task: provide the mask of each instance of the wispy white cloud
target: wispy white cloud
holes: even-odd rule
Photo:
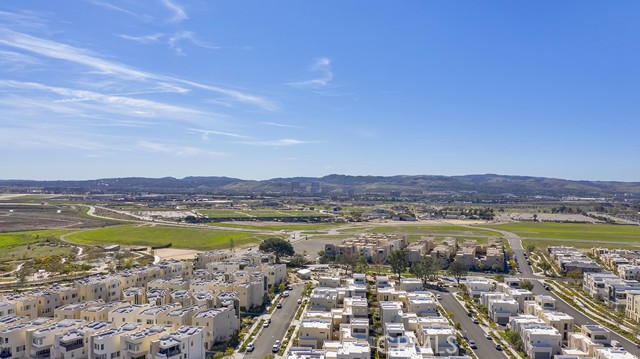
[[[279,140],[256,141],[243,141],[237,142],[242,144],[258,146],[272,146],[276,147],[297,145],[310,143],[305,141],[294,139],[277,139]]]
[[[143,81],[154,81],[160,83],[167,83],[195,88],[223,95],[234,101],[255,105],[266,110],[273,110],[277,107],[270,101],[259,96],[235,90],[200,83],[180,78],[147,72],[119,63],[101,58],[85,50],[61,43],[24,34],[5,29],[0,29],[0,44],[38,54],[47,57],[71,62],[96,70],[103,74],[115,76],[128,80]]]
[[[146,35],[136,36],[123,34],[117,35],[121,38],[143,44],[165,43],[179,55],[184,55],[186,54],[181,44],[186,42],[194,46],[209,49],[219,49],[219,47],[217,46],[202,40],[197,37],[194,32],[188,31],[179,31],[172,34],[161,33],[157,33]]]
[[[260,122],[260,124],[261,124],[269,126],[286,128],[305,129],[307,129],[305,127],[294,125],[278,123],[270,122]]]
[[[123,34],[117,35],[120,37],[124,39],[136,42],[143,44],[147,44],[154,43],[158,42],[165,34],[161,33],[156,33],[148,35],[136,36]]]
[[[320,88],[328,85],[332,81],[334,76],[332,71],[331,62],[329,58],[323,57],[316,60],[312,65],[309,70],[318,74],[316,78],[311,79],[302,81],[288,83],[288,85],[293,87],[312,88]]]
[[[97,6],[107,9],[115,11],[129,15],[145,21],[151,20],[151,17],[148,15],[144,15],[138,14],[132,11],[117,6],[110,3],[105,2],[96,0],[90,0],[89,2]]]
[[[203,139],[206,140],[208,139],[210,135],[215,135],[228,137],[239,138],[249,138],[248,136],[227,132],[212,130],[206,130],[190,128],[187,130],[192,133],[196,133],[201,134]]]
[[[9,88],[42,91],[58,95],[61,97],[50,102],[68,103],[73,102],[96,102],[104,106],[102,111],[107,112],[111,112],[134,117],[143,117],[152,118],[170,116],[181,117],[189,119],[200,117],[205,117],[205,114],[196,110],[159,102],[122,96],[100,94],[92,91],[80,90],[52,86],[31,82],[23,82],[8,80],[0,80],[0,88]]]
[[[179,157],[186,156],[197,156],[202,155],[216,157],[222,157],[227,155],[221,152],[210,151],[199,148],[188,146],[177,146],[175,145],[141,140],[137,143],[137,147],[141,150],[148,152],[155,153],[160,153],[167,154]]]
[[[43,30],[47,28],[48,22],[43,16],[42,14],[37,14],[33,12],[29,11],[12,12],[0,10],[0,22],[3,26],[10,27],[16,29]]]
[[[172,16],[170,20],[172,22],[180,22],[185,20],[189,18],[187,14],[182,7],[169,0],[161,0],[162,4],[168,9],[172,12]]]

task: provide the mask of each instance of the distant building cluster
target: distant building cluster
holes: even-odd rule
[[[582,273],[593,272],[602,272],[602,267],[582,252],[574,247],[566,246],[549,246],[547,250],[550,257],[561,271],[566,272],[578,271]]]
[[[339,261],[344,256],[361,256],[374,263],[385,263],[389,254],[394,250],[399,249],[404,251],[408,265],[410,265],[421,260],[424,256],[430,256],[436,259],[442,268],[446,268],[455,259],[471,270],[491,270],[500,271],[504,270],[506,263],[504,247],[499,240],[489,239],[486,244],[479,244],[474,240],[464,240],[460,245],[456,238],[449,237],[437,242],[434,237],[422,237],[417,242],[408,243],[406,236],[401,236],[389,234],[363,234],[356,237],[347,239],[338,244],[325,244],[325,256]]]
[[[229,252],[215,251],[199,254],[194,263],[183,261],[169,261],[106,275],[93,276],[78,281],[71,285],[55,285],[45,288],[3,295],[0,299],[0,358],[76,358],[119,359],[151,358],[200,359],[205,357],[205,349],[217,344],[226,342],[238,333],[240,326],[240,312],[262,306],[268,291],[286,280],[285,265],[275,264],[273,255],[246,252],[236,257]]]

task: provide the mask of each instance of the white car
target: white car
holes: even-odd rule
[[[439,294],[436,294],[436,299],[441,300],[442,298],[443,297]]]
[[[283,297],[288,297],[289,296],[289,292],[288,291],[284,291],[283,293]]]

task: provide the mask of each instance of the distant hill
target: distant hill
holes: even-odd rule
[[[424,195],[437,194],[447,195],[460,194],[564,197],[568,196],[583,197],[602,197],[623,196],[640,197],[640,182],[590,181],[579,181],[549,178],[524,176],[510,176],[490,174],[455,176],[438,176],[426,175],[404,176],[354,176],[333,174],[319,178],[309,177],[277,178],[260,181],[255,181],[224,177],[188,177],[177,179],[172,177],[154,178],[131,177],[127,178],[112,178],[78,181],[52,181],[0,180],[0,188],[41,188],[49,191],[60,192],[68,191],[75,192],[90,191],[110,193],[152,192],[161,193],[311,193],[320,191],[325,194],[353,193],[358,194],[381,194],[388,195],[392,192],[404,194]]]

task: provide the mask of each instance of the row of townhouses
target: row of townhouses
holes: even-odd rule
[[[406,237],[387,234],[364,234],[356,237],[343,240],[340,244],[325,244],[325,256],[338,259],[342,256],[349,255],[354,255],[362,256],[371,262],[385,262],[389,253],[394,250],[399,249],[404,250],[408,264],[420,261],[424,256],[431,256],[439,261],[442,268],[446,268],[451,260],[457,260],[473,270],[482,269],[505,270],[505,250],[500,240],[489,240],[487,244],[479,244],[474,240],[465,240],[459,246],[456,238],[447,238],[437,243],[434,237],[424,237],[408,245]]]
[[[520,278],[506,278],[501,284],[483,277],[467,277],[464,283],[467,287],[468,295],[486,307],[489,318],[497,324],[508,326],[510,330],[517,332],[522,341],[522,349],[529,358],[540,359],[575,359],[579,358],[618,359],[637,359],[637,357],[614,345],[611,339],[611,333],[605,328],[594,325],[585,325],[576,330],[573,317],[565,313],[556,310],[556,300],[550,295],[535,295],[531,292],[520,287]],[[586,273],[585,276],[590,275],[596,276],[601,273]]]
[[[100,359],[137,358],[203,358],[205,349],[231,339],[240,330],[240,313],[262,306],[268,293],[286,280],[286,267],[282,264],[275,264],[273,255],[247,252],[236,255],[230,252],[216,251],[202,254],[194,263],[187,261],[167,261],[125,271],[93,276],[77,281],[72,285],[57,285],[21,292],[13,292],[0,295],[0,358],[96,358]],[[207,259],[224,256],[216,261]]]

